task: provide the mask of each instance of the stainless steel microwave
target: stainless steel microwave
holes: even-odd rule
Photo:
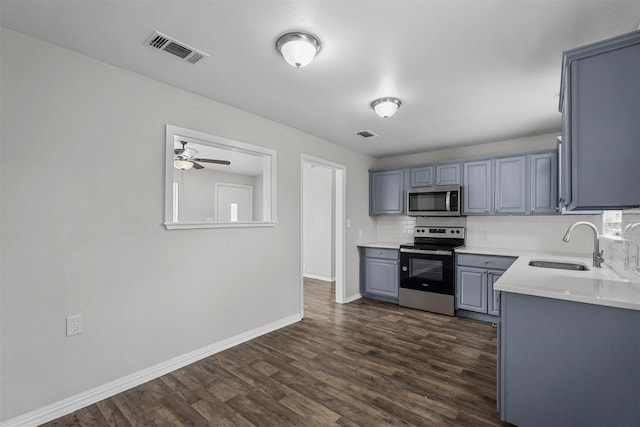
[[[430,187],[412,188],[407,191],[407,215],[412,216],[461,216],[462,192],[461,186],[442,186],[440,187]]]

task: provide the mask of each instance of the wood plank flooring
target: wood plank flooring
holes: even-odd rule
[[[305,279],[305,320],[220,353],[46,424],[46,426],[184,426],[374,426],[397,425],[433,426],[503,426],[496,411],[496,330],[489,324],[467,319],[455,318],[399,307],[395,305],[364,299],[344,305],[335,304],[335,287],[327,282]]]

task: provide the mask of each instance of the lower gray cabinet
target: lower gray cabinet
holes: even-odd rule
[[[521,427],[536,426],[571,426],[590,427],[613,426],[638,426],[640,418],[640,370],[638,356],[640,352],[640,311],[512,293],[501,292],[501,315],[498,324],[498,407],[502,420]]]
[[[463,310],[469,312],[480,313],[492,316],[499,316],[499,292],[494,291],[494,285],[508,267],[514,262],[516,258],[499,256],[470,254],[456,254],[456,310]]]
[[[375,248],[364,248],[361,252],[361,279],[363,278],[361,291],[365,297],[396,303],[398,302],[399,268],[399,251],[395,249]]]

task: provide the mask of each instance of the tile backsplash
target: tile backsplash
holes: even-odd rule
[[[572,234],[569,242],[563,242],[562,239],[570,225],[577,221],[590,221],[600,229],[602,221],[600,215],[553,215],[545,216],[539,215],[537,216],[467,216],[467,246],[547,252],[555,252],[581,254],[591,254],[593,250],[593,233],[588,229],[576,228]]]
[[[623,231],[620,238],[612,239],[604,238],[600,247],[605,251],[605,262],[623,278],[640,284],[640,209],[623,210],[621,228]]]
[[[377,241],[382,242],[396,242],[407,243],[413,241],[413,229],[416,224],[416,217],[400,216],[393,215],[391,216],[378,216],[376,221],[377,227]]]

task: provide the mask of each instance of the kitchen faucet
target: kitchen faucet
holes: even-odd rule
[[[586,221],[579,221],[572,224],[568,229],[565,235],[562,240],[565,242],[569,242],[569,239],[573,229],[580,225],[583,225],[591,228],[594,233],[594,243],[593,262],[593,266],[597,268],[601,268],[601,265],[604,260],[603,255],[602,257],[604,251],[599,249],[599,236],[597,228],[594,224]]]

